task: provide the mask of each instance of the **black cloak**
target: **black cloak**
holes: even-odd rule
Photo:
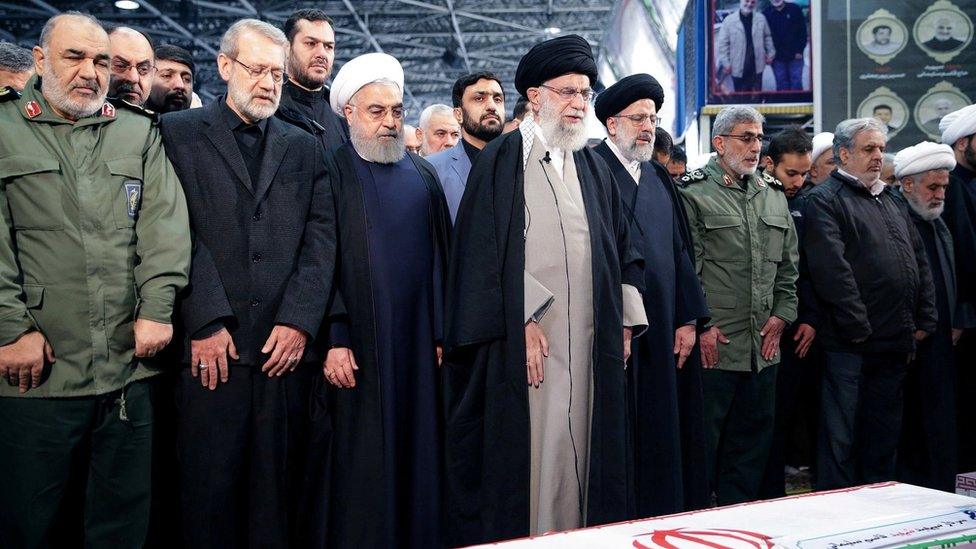
[[[473,165],[457,216],[449,271],[444,376],[445,421],[445,516],[450,545],[465,545],[529,535],[530,435],[523,310],[524,302],[524,210],[523,137],[517,130],[488,143]],[[592,359],[593,385],[587,526],[623,520],[631,515],[633,481],[627,472],[627,424],[625,372],[622,366],[622,283],[643,289],[643,262],[629,243],[629,229],[616,183],[604,160],[587,148],[573,153],[589,224],[592,253],[594,336]]]

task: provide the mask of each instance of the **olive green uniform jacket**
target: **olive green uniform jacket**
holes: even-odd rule
[[[53,347],[57,362],[47,367],[42,385],[27,392],[25,397],[60,397],[97,395],[117,391],[132,382],[158,373],[150,364],[134,358],[134,322],[137,317],[169,324],[176,292],[186,285],[190,259],[190,240],[186,205],[180,184],[164,152],[152,114],[134,107],[106,105],[97,113],[73,123],[58,116],[42,96],[37,76],[33,78],[20,98],[5,97],[0,103],[0,214],[7,230],[0,230],[0,345],[7,345],[28,330],[39,329]],[[0,382],[0,396],[18,396],[18,390]]]
[[[780,362],[779,354],[767,362],[761,355],[762,339],[759,332],[769,317],[774,315],[791,324],[796,318],[797,312],[798,240],[785,196],[778,181],[769,175],[758,174],[747,176],[745,187],[727,175],[713,157],[704,168],[685,175],[678,180],[680,194],[686,206],[695,250],[696,266],[712,316],[712,324],[718,327],[731,343],[718,345],[719,359],[716,369],[736,371],[757,371]]]

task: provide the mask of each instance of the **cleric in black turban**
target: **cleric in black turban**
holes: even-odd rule
[[[657,80],[648,74],[639,73],[623,78],[598,95],[594,105],[595,115],[602,124],[606,125],[607,118],[616,115],[638,100],[649,99],[654,102],[656,111],[660,111],[664,98],[664,90]]]
[[[520,60],[515,76],[515,87],[522,96],[527,96],[526,89],[538,86],[547,81],[565,74],[574,73],[589,76],[591,86],[596,82],[598,73],[596,63],[589,43],[582,37],[576,34],[563,36],[540,43],[531,48]]]

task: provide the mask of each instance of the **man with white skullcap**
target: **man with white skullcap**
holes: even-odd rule
[[[949,171],[957,165],[952,149],[948,145],[923,142],[899,152],[895,158],[895,175],[901,184],[901,193],[910,207],[912,219],[924,244],[933,279],[938,317],[936,330],[917,345],[913,363],[909,367],[905,382],[901,444],[898,454],[898,480],[939,490],[952,491],[955,482],[956,464],[956,377],[953,348],[953,336],[956,331],[953,327],[956,290],[952,241],[948,228],[941,218],[946,190],[950,185]]]
[[[826,181],[830,174],[836,167],[836,162],[833,152],[833,141],[834,137],[833,133],[827,132],[822,132],[813,137],[813,146],[811,155],[813,163],[809,173],[809,179],[815,186]]]
[[[958,285],[955,326],[964,330],[956,348],[956,362],[959,366],[957,384],[960,394],[976,389],[976,371],[968,367],[976,357],[976,302],[976,105],[971,105],[945,115],[939,125],[942,136],[942,143],[952,148],[957,165],[950,173],[950,184],[946,192],[944,213],[942,217],[952,235],[956,261],[956,277]],[[960,470],[970,471],[976,469],[976,440],[961,431],[959,439],[958,466]],[[963,423],[959,422],[960,429],[964,429]]]
[[[441,353],[443,308],[450,219],[447,203],[433,167],[417,155],[406,152],[404,138],[403,71],[397,59],[382,53],[369,53],[348,61],[334,78],[330,99],[333,110],[348,121],[351,139],[333,151],[338,176],[333,180],[339,238],[337,289],[328,317],[328,351],[323,370],[332,430],[332,460],[326,481],[328,531],[313,544],[320,547],[440,547],[440,430],[438,420],[438,369]]]

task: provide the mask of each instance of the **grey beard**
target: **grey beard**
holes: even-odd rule
[[[255,121],[265,119],[273,116],[278,107],[280,100],[280,92],[276,94],[275,101],[272,105],[252,105],[251,101],[252,97],[248,91],[232,86],[228,83],[228,92],[236,106],[242,114]]]
[[[642,146],[638,146],[633,136],[622,136],[626,141],[622,143],[618,142],[613,136],[611,138],[624,157],[633,162],[644,162],[649,161],[653,158],[654,148],[654,144],[653,140],[647,144]]]
[[[908,203],[911,208],[918,216],[927,221],[933,221],[941,216],[944,210],[944,203],[936,208],[931,208],[926,204],[920,202],[911,194],[905,194]]]
[[[107,86],[99,90],[99,95],[88,101],[81,101],[70,98],[66,90],[60,88],[51,63],[47,63],[41,81],[41,88],[42,94],[48,102],[52,104],[62,113],[77,120],[93,115],[101,109],[107,95]]]
[[[362,132],[354,125],[350,125],[350,138],[357,153],[367,161],[382,164],[393,164],[403,159],[406,154],[405,143],[405,138],[402,130],[398,132],[396,139],[387,143],[380,142],[379,139],[371,135],[366,135]]]

